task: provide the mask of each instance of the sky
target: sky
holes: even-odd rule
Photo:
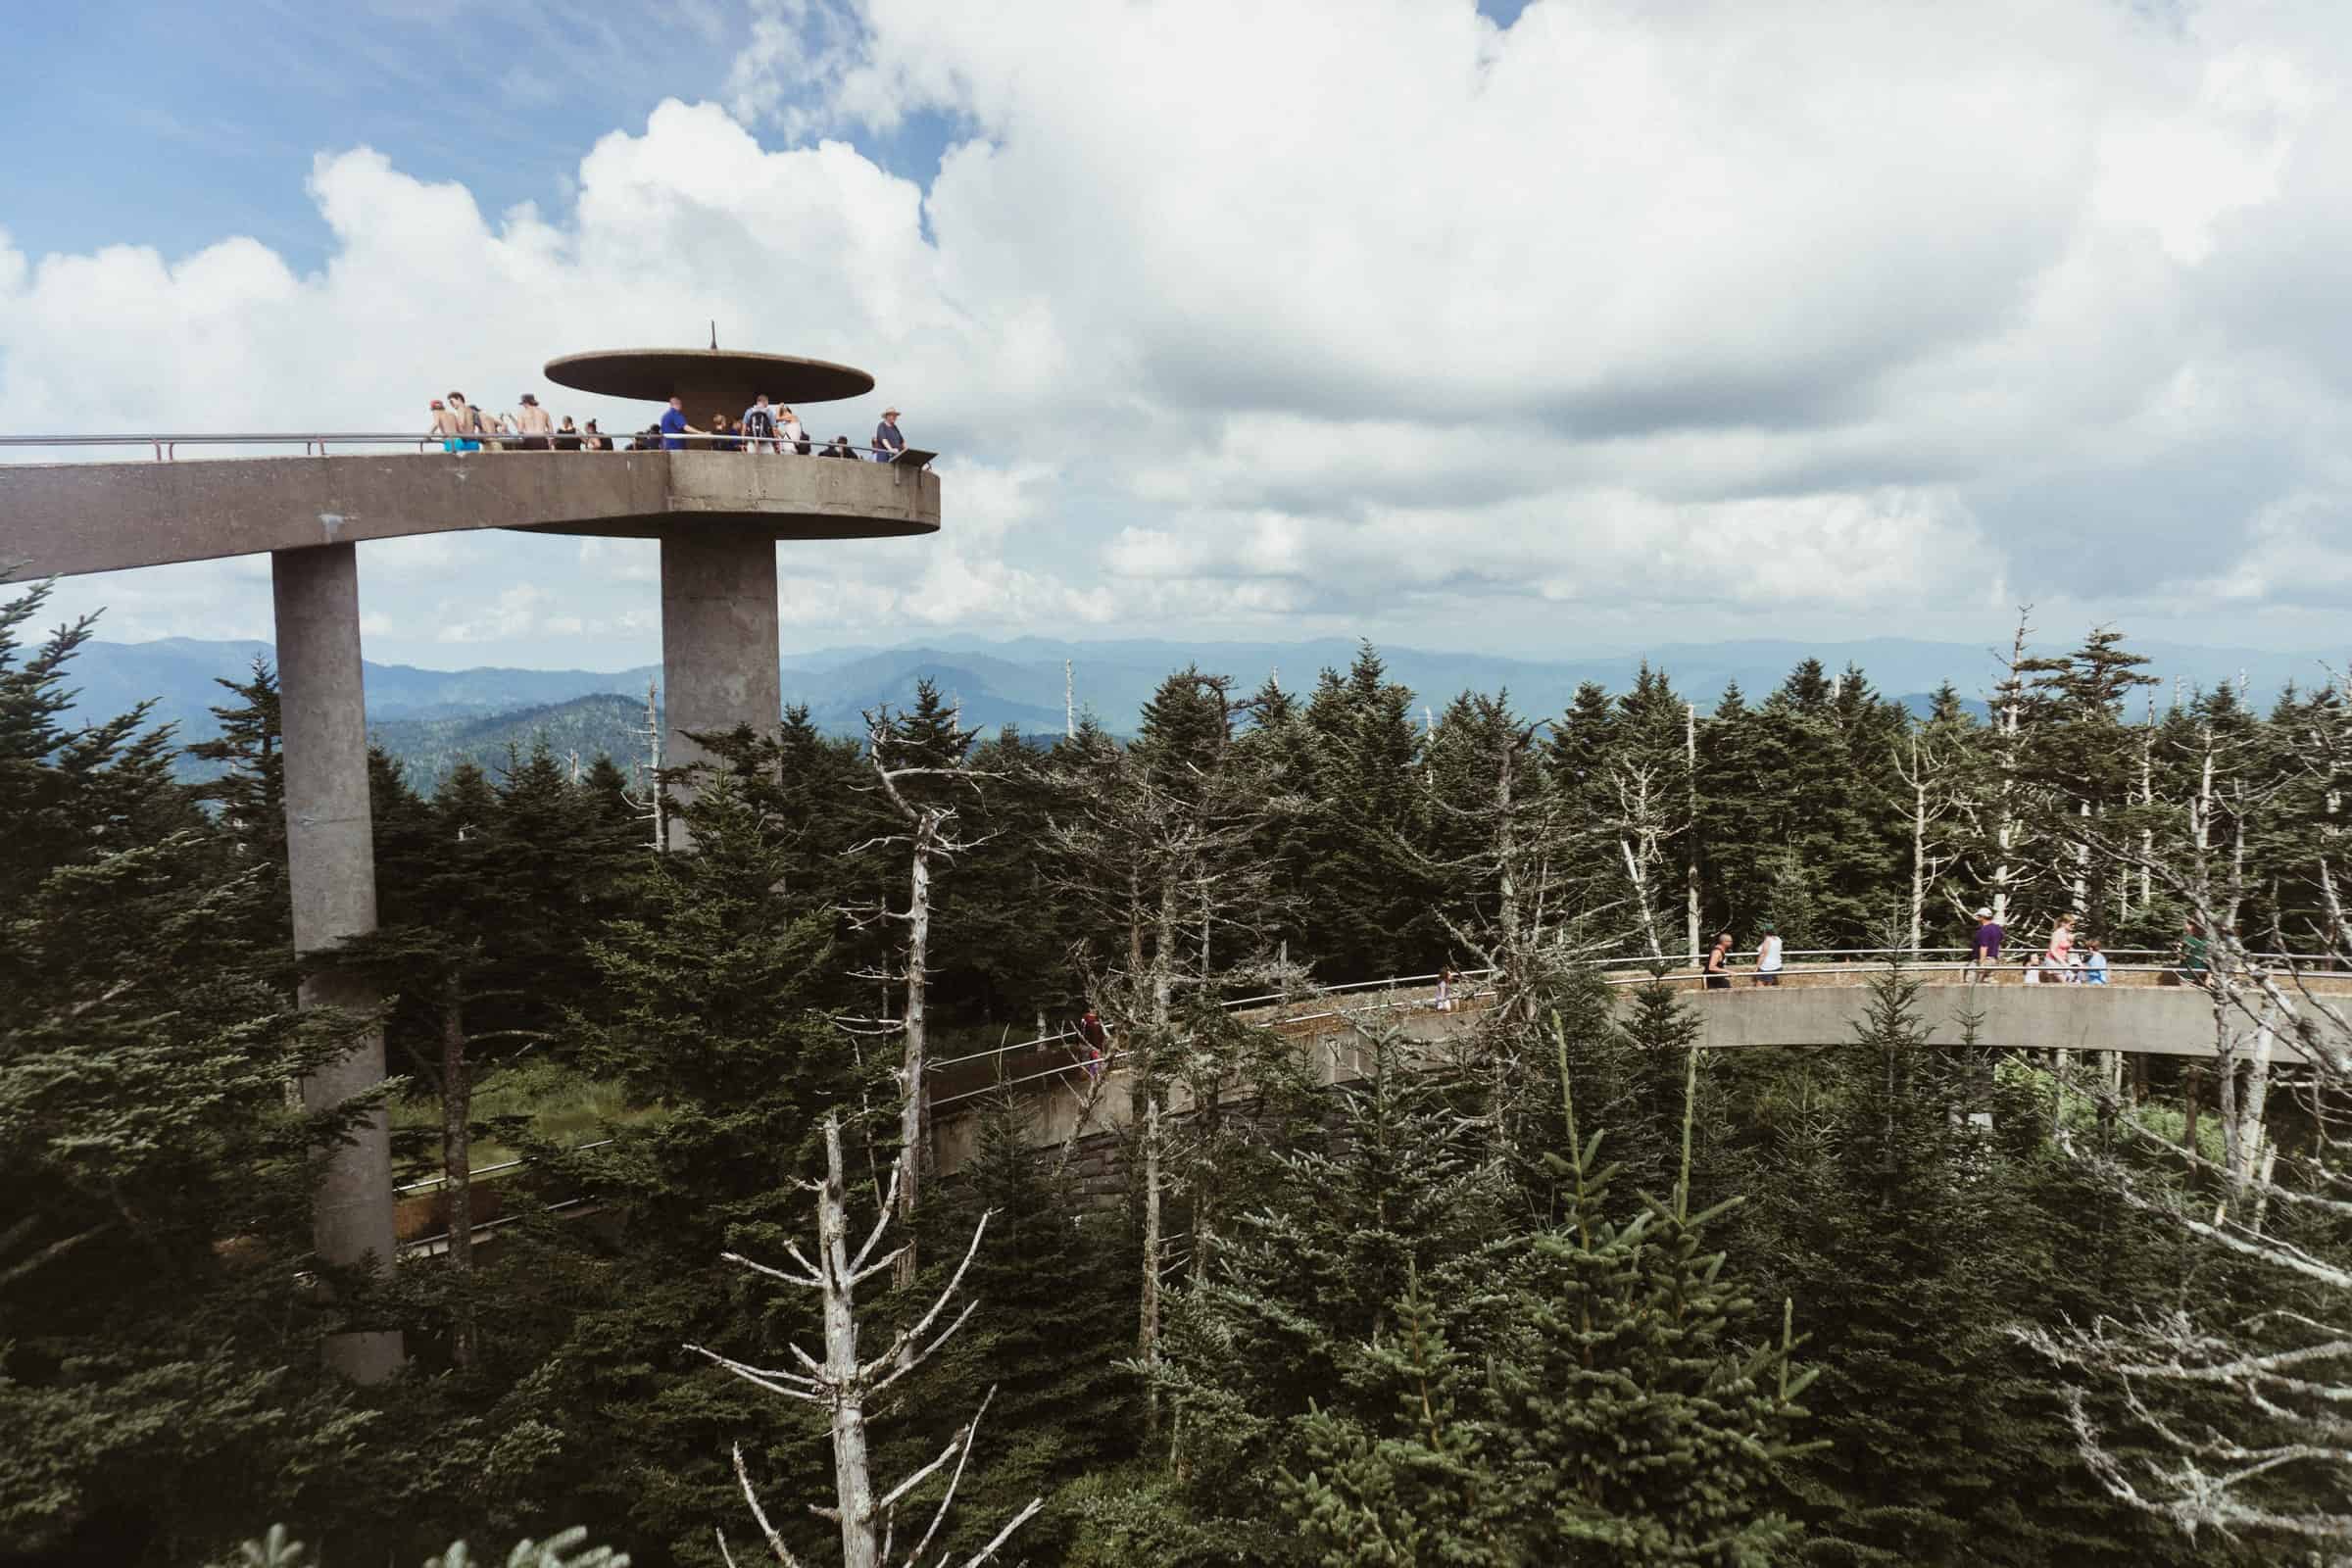
[[[441,391],[638,426],[653,411],[564,393],[539,376],[545,360],[602,346],[722,345],[841,360],[875,373],[876,394],[819,411],[814,429],[861,438],[891,401],[912,444],[941,451],[945,526],[935,538],[781,546],[785,648],[1022,635],[1275,640],[1329,636],[1543,658],[1733,637],[2005,639],[2020,605],[2056,641],[2102,622],[2150,639],[2342,654],[2352,592],[2352,16],[2339,0],[2037,0],[1828,6],[1816,0],[766,0],[461,10],[251,0],[235,12],[131,1],[25,10],[1,69],[0,433],[420,428]],[[624,667],[659,657],[652,544],[482,533],[363,546],[363,617],[370,658],[434,666]],[[266,558],[68,579],[51,603],[120,640],[270,635]]]

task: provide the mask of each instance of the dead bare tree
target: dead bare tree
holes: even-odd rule
[[[1979,854],[1989,862],[1970,865],[1977,895],[1962,906],[1977,902],[1991,908],[1994,920],[2006,927],[2012,919],[2011,903],[2020,879],[2018,863],[2028,804],[2025,774],[2025,755],[2032,675],[2037,667],[2027,652],[2032,630],[2030,606],[2021,608],[2010,650],[2001,659],[2001,677],[1987,697],[1993,725],[1972,769],[1969,787],[1955,796],[1953,806],[1969,828]]]
[[[1607,780],[1617,807],[1609,825],[1618,847],[1639,925],[1651,956],[1661,963],[1666,959],[1658,928],[1659,890],[1667,843],[1692,826],[1686,808],[1669,802],[1667,789],[1654,766],[1622,759],[1612,759],[1607,765]]]
[[[1545,783],[1535,761],[1534,725],[1504,718],[1497,704],[1474,732],[1482,743],[1468,769],[1455,770],[1460,801],[1433,789],[1429,804],[1437,815],[1475,834],[1465,852],[1441,860],[1406,843],[1397,852],[1457,892],[1472,913],[1440,912],[1446,932],[1489,976],[1494,999],[1472,1029],[1456,1034],[1449,1044],[1459,1069],[1484,1081],[1489,1152],[1496,1160],[1511,1158],[1514,1088],[1531,1080],[1521,1050],[1554,1003],[1558,981],[1574,966],[1623,940],[1623,932],[1596,936],[1602,922],[1625,906],[1587,869],[1607,824],[1592,822]]]
[[[1133,1102],[1130,1168],[1141,1173],[1143,1236],[1136,1354],[1147,1370],[1158,1362],[1162,1280],[1167,1268],[1166,1205],[1173,1191],[1193,1198],[1193,1261],[1200,1267],[1213,1245],[1216,1222],[1214,1142],[1197,1116],[1183,1141],[1173,1139],[1169,1093],[1181,1081],[1200,1089],[1230,1077],[1230,1032],[1194,1026],[1207,1012],[1191,1004],[1244,981],[1285,992],[1303,977],[1270,939],[1284,907],[1263,844],[1266,825],[1287,804],[1267,797],[1264,784],[1230,742],[1232,706],[1223,676],[1185,676],[1210,718],[1185,749],[1121,748],[1104,737],[1054,774],[1046,841],[1056,884],[1092,914],[1093,931],[1071,957],[1126,1044],[1120,1061]],[[1156,1432],[1157,1400],[1148,1394],[1147,1426]]]
[[[906,907],[895,910],[888,905],[845,911],[854,926],[876,924],[903,926],[906,934],[903,966],[885,973],[864,972],[861,977],[900,984],[905,1003],[900,1016],[836,1020],[854,1032],[897,1034],[902,1041],[902,1060],[896,1075],[902,1100],[899,1152],[894,1182],[899,1219],[910,1228],[900,1251],[894,1285],[910,1286],[917,1270],[917,1248],[912,1229],[930,1157],[930,1102],[927,1081],[927,997],[934,876],[957,856],[988,840],[964,837],[951,792],[965,791],[977,800],[983,779],[995,776],[958,766],[899,765],[893,758],[904,749],[886,708],[865,714],[873,787],[906,831],[877,835],[851,849],[850,856],[905,847],[909,864]],[[919,792],[921,782],[946,780],[950,792]]]
[[[630,731],[644,739],[647,747],[646,757],[638,768],[638,782],[635,789],[624,791],[624,799],[652,823],[654,849],[659,853],[669,848],[664,797],[662,784],[662,730],[656,683],[649,678],[646,695],[645,725]]]
[[[827,1166],[824,1179],[802,1184],[815,1195],[817,1227],[814,1261],[794,1243],[785,1243],[796,1269],[769,1266],[731,1252],[724,1259],[762,1276],[818,1293],[825,1340],[821,1361],[797,1345],[789,1347],[797,1369],[757,1367],[696,1345],[685,1347],[753,1385],[782,1396],[817,1406],[829,1413],[837,1506],[816,1511],[839,1524],[843,1568],[881,1568],[895,1560],[909,1568],[919,1568],[953,1503],[993,1389],[973,1416],[932,1460],[877,1495],[867,1453],[867,1412],[873,1397],[921,1365],[966,1323],[978,1302],[968,1302],[945,1329],[932,1330],[957,1292],[986,1232],[991,1214],[982,1214],[961,1262],[931,1305],[871,1357],[859,1357],[856,1288],[895,1264],[902,1249],[874,1255],[893,1219],[894,1203],[886,1197],[862,1245],[851,1252],[849,1206],[838,1116],[828,1114],[823,1125]],[[895,1552],[897,1507],[924,1484],[952,1464],[944,1491],[922,1534],[902,1559]],[[765,1511],[738,1443],[732,1449],[734,1471],[750,1510],[780,1568],[801,1568]],[[988,1563],[1016,1530],[1042,1507],[1042,1496],[1032,1498],[986,1545],[963,1561],[963,1568]],[[732,1568],[735,1562],[723,1529],[715,1532],[721,1556]]]
[[[2284,1208],[2339,1222],[2352,1217],[2352,1166],[2340,1115],[2352,1075],[2352,1007],[2312,981],[2315,969],[2352,967],[2352,928],[2339,888],[2340,868],[2322,845],[2316,876],[2324,914],[2308,931],[2268,933],[2272,946],[2304,943],[2302,957],[2261,953],[2237,928],[2246,898],[2246,839],[2273,787],[2249,776],[2208,724],[2195,737],[2196,791],[2159,824],[2072,817],[2076,844],[2177,903],[2194,929],[2181,959],[2184,977],[2204,987],[2212,1009],[2223,1156],[2210,1160],[2193,1145],[2179,1152],[2132,1106],[2111,1093],[2102,1109],[2125,1138],[2163,1148],[2222,1190],[2218,1203],[2098,1151],[2078,1150],[2132,1207],[2160,1215],[2210,1246],[2273,1271],[2283,1285],[2280,1303],[2220,1322],[2188,1300],[2138,1317],[2018,1329],[2022,1342],[2116,1395],[2140,1444],[2121,1445],[2079,1382],[2065,1393],[2080,1452],[2110,1494],[2187,1532],[2299,1543],[2318,1561],[2352,1562],[2352,1517],[2328,1505],[2352,1481],[2352,1256],[2270,1230],[2267,1217]],[[2290,1153],[2268,1137],[2264,1113],[2276,1083],[2301,1095],[2311,1144]],[[2352,718],[2307,736],[2303,764],[2335,779],[2352,760]]]
[[[1904,750],[1897,752],[1894,768],[1910,795],[1908,814],[1911,846],[1908,946],[1917,955],[1923,946],[1925,913],[1931,890],[1960,858],[1957,848],[1936,831],[1950,818],[1956,808],[1950,773],[1952,761],[1948,747],[1931,738],[1924,744],[1919,724],[1913,724]]]

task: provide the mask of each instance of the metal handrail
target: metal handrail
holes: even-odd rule
[[[1974,968],[1973,950],[1965,947],[1927,948],[1785,950],[1783,972],[1818,972],[1849,965],[1849,959],[1903,956],[1908,968],[1942,970]],[[1222,1002],[1219,1005],[1227,1012],[1293,1004],[1364,991],[1433,985],[1439,976],[1433,973],[1312,986],[1298,994],[1264,994]],[[1703,973],[1696,960],[1678,955],[1662,959],[1647,955],[1595,959],[1592,966],[1602,970],[1631,968],[1645,971],[1642,977],[1609,979],[1610,985],[1636,984],[1663,962],[1665,976],[1687,978]],[[933,1058],[927,1066],[937,1069],[1068,1043],[1078,1038],[1075,1030],[1066,1028],[1027,1040],[951,1057]],[[2109,973],[2161,971],[2177,966],[2168,962],[2134,966],[2111,961],[2128,957],[2169,957],[2174,949],[2102,949],[2110,958]],[[2250,957],[2271,961],[2308,963],[2330,961],[2326,955],[2249,954]],[[1455,970],[1456,978],[1467,981],[1492,975],[1491,969]],[[1789,960],[1835,958],[1839,963],[1788,966]],[[1927,955],[1963,955],[1956,961],[1930,961]],[[2041,950],[2023,944],[2013,950],[2019,956]],[[1751,975],[1756,971],[1750,966],[1730,972]],[[1753,958],[1744,951],[1738,956],[1744,962]],[[2014,961],[2004,959],[1998,967],[2014,967]],[[1319,1017],[1330,1014],[1317,1013],[1293,1016]]]
[[[1136,1053],[1113,1048],[1097,1062],[1064,1061],[930,1102],[933,1112],[1026,1084],[1066,1077],[1081,1070],[1106,1074]],[[1785,956],[1846,958],[1859,956],[1910,958],[1903,969],[1944,972],[1979,970],[1970,949],[1800,950]],[[1361,1007],[1290,1014],[1276,1021],[1289,1025],[1432,1005],[1430,1000],[1416,998],[1383,1000]],[[1301,1000],[1349,995],[1372,990],[1395,990],[1437,980],[1433,973],[1314,987]],[[1074,1028],[990,1051],[931,1061],[933,1069],[1079,1039]],[[1654,978],[1678,983],[1685,990],[1706,977],[1699,969],[1670,969],[1664,972],[1606,976],[1603,983],[1613,988],[1644,984]],[[1467,1003],[1495,997],[1495,989],[1469,984],[1494,975],[1492,969],[1454,971],[1464,987],[1455,1001]],[[1782,974],[1867,973],[1897,965],[1837,963],[1783,968]],[[2109,963],[2109,975],[2181,972],[2180,963],[2125,964]],[[1595,967],[1658,970],[1657,957],[1596,959]],[[1295,1000],[1269,995],[1235,1000],[1221,1004],[1228,1011]],[[2331,961],[2332,956],[2255,954],[2252,958],[2293,962]],[[468,1171],[469,1181],[533,1162],[524,1157]],[[446,1185],[446,1175],[396,1188],[405,1195]],[[404,1254],[448,1242],[446,1234],[401,1245]],[[511,1215],[481,1221],[472,1228],[477,1235],[526,1216]],[[546,1205],[543,1212],[563,1212],[590,1201],[584,1197]],[[1920,954],[1971,954],[1960,960],[1920,961]],[[574,1147],[569,1152],[586,1152],[617,1141],[609,1138]],[[2074,978],[2043,983],[2104,990]],[[2166,954],[2169,950],[2108,950],[2129,955]],[[1739,972],[1753,980],[1753,967]],[[2016,966],[2002,963],[1995,972]]]
[[[934,1111],[1022,1085],[1089,1070],[1107,1072],[1136,1053],[1113,1049],[1096,1063],[1067,1061],[931,1101]],[[1425,998],[1378,1002],[1358,1008],[1335,1008],[1287,1015],[1276,1022],[1292,1025],[1390,1011],[1423,1008],[1433,1004]],[[1639,986],[1658,977],[1682,990],[1701,989],[1694,983],[1705,980],[1704,971],[1685,970],[1652,977],[1648,974],[1606,977],[1603,983],[1613,988]],[[1815,965],[1780,971],[1785,974],[1870,973],[1892,965]],[[2159,974],[2181,972],[2178,963],[2136,964],[2109,964],[2106,971],[2110,975],[2142,973]],[[1902,964],[1903,969],[1966,973],[1979,968],[1972,959]],[[2051,986],[2102,991],[2108,987],[2079,979],[2081,971],[2068,971],[2074,978],[2040,982]],[[1454,1000],[1462,1003],[1492,998],[1498,993],[1490,987],[1465,988]],[[1332,993],[1377,988],[1384,982],[1359,982],[1348,988],[1331,988]],[[1464,981],[1491,976],[1492,970],[1456,971]],[[2017,966],[2003,963],[1989,972],[2001,972]],[[1753,968],[1736,972],[1753,981]],[[1028,1044],[1040,1046],[1053,1043],[1053,1037]],[[1885,955],[1910,950],[1876,950]],[[1642,965],[1648,968],[1655,960],[1642,959]],[[1605,960],[1620,965],[1633,960]],[[1928,951],[1962,952],[1956,949]],[[1006,1047],[1007,1052],[1023,1048]]]
[[[468,1184],[487,1176],[534,1163],[528,1156],[519,1156],[514,1159],[468,1169]],[[447,1187],[449,1178],[445,1172],[416,1182],[396,1187],[394,1195],[399,1196]],[[616,1141],[612,1139],[602,1139],[573,1147],[564,1152],[575,1153],[609,1146]]]
[[[177,446],[302,446],[306,456],[327,456],[330,444],[348,446],[415,446],[419,452],[436,451],[451,437],[438,433],[358,431],[354,432],[203,432],[197,433],[0,435],[0,448],[89,447],[147,446],[158,461],[174,461]],[[703,432],[661,437],[695,447],[708,447],[719,441],[741,442],[748,456],[754,443],[768,444],[785,438]],[[524,440],[542,438],[541,433],[466,433],[455,439],[499,444],[508,456]],[[645,431],[597,432],[607,454],[658,449],[629,446]],[[882,456],[888,449],[852,442],[851,451],[865,455],[858,459],[893,466],[896,458]],[[586,431],[546,431],[545,440],[585,438]],[[823,457],[830,443],[808,438],[811,450],[805,456]],[[803,456],[797,452],[769,452],[763,456]]]

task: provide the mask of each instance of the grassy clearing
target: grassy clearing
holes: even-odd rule
[[[610,1126],[658,1120],[662,1111],[627,1105],[619,1085],[546,1059],[533,1059],[492,1073],[475,1090],[472,1106],[476,1134],[471,1152],[475,1169],[518,1157],[514,1142],[524,1133],[562,1145],[577,1145],[601,1137]],[[428,1093],[399,1099],[389,1107],[396,1148],[437,1169],[441,1110],[438,1099]]]

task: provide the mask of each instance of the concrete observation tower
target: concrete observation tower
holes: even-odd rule
[[[33,579],[261,553],[270,554],[281,702],[294,947],[312,953],[376,927],[376,902],[363,689],[357,545],[372,539],[488,529],[659,539],[667,762],[683,767],[705,755],[684,733],[780,726],[777,543],[930,534],[941,525],[941,487],[924,451],[882,463],[712,450],[445,454],[412,434],[208,434],[7,438],[8,446],[153,446],[156,461],[0,465],[0,563]],[[578,390],[656,403],[681,395],[691,421],[745,408],[760,393],[788,407],[858,395],[875,386],[869,373],[824,361],[712,350],[624,350],[566,356],[545,366],[548,379]],[[316,1201],[316,1248],[332,1264],[395,1255],[388,1131],[381,1115],[329,1163]],[[305,1102],[324,1106],[366,1090],[385,1075],[380,1032],[304,1083]],[[403,1358],[397,1334],[362,1334],[331,1344],[329,1361],[358,1379],[386,1377]],[[303,1005],[369,1006],[379,999],[359,976],[326,972],[303,984]],[[300,443],[304,456],[172,462],[178,448],[200,442],[244,447]],[[371,455],[326,455],[336,446],[404,449]]]

